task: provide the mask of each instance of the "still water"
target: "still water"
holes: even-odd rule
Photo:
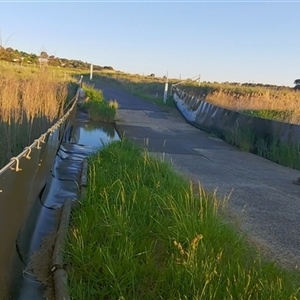
[[[108,143],[113,141],[120,140],[120,138],[113,125],[111,124],[95,122],[77,122],[72,131],[72,142],[81,145],[89,146],[97,148],[101,148]]]

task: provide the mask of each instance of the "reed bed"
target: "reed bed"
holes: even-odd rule
[[[68,82],[60,77],[54,77],[52,71],[46,68],[25,68],[6,66],[0,66],[0,138],[0,167],[13,156],[16,156],[26,146],[30,144],[50,127],[56,119],[62,115],[64,106],[68,95]]]
[[[65,254],[71,299],[121,299],[126,300],[151,299],[262,299],[299,299],[299,273],[279,269],[274,263],[266,262],[245,241],[243,237],[234,230],[223,213],[226,208],[227,199],[219,201],[215,196],[204,191],[200,185],[190,183],[181,178],[172,170],[170,165],[156,159],[125,139],[109,145],[89,158],[89,168],[87,193],[78,210],[74,210]]]

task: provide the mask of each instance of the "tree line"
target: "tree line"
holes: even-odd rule
[[[0,45],[0,60],[18,64],[23,65],[35,65],[46,64],[50,66],[66,68],[73,68],[87,70],[90,68],[90,63],[84,62],[80,60],[62,58],[56,57],[53,55],[48,55],[47,52],[43,51],[39,55],[32,53],[27,53],[23,51],[19,51],[18,49],[14,49],[10,47],[5,48]],[[93,69],[99,71],[104,69],[113,70],[112,66],[105,66],[93,65]]]

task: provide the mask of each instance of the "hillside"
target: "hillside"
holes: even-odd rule
[[[53,66],[65,68],[73,68],[87,70],[90,68],[90,63],[81,61],[81,60],[61,58],[50,55],[50,56],[43,50],[39,55],[32,53],[27,53],[23,51],[9,47],[5,48],[0,45],[0,60],[22,65],[33,65],[46,64],[50,66]],[[105,66],[93,65],[93,69],[96,71],[105,70],[113,70],[112,66]]]

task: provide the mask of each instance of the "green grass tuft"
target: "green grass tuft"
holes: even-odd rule
[[[112,100],[111,102],[107,102],[104,97],[102,91],[95,89],[93,86],[85,84],[83,86],[83,90],[85,91],[86,101],[84,105],[88,110],[89,111],[90,119],[93,121],[107,122],[110,123],[114,121],[116,114],[117,108],[118,106],[116,102],[112,103]]]

